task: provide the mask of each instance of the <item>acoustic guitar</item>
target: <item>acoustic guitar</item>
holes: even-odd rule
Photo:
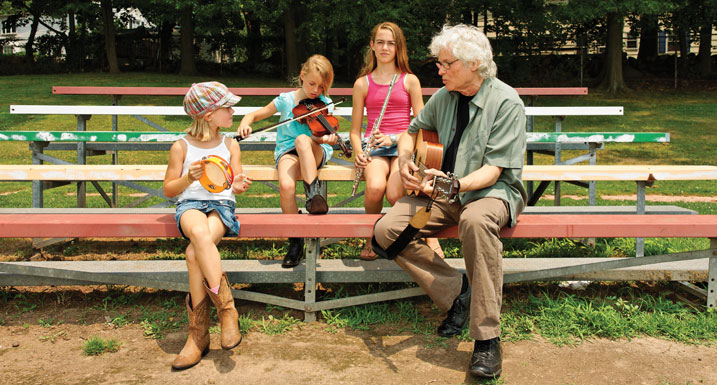
[[[438,135],[436,131],[425,130],[421,129],[417,136],[414,151],[412,155],[412,160],[419,168],[417,177],[422,180],[426,175],[424,170],[431,169],[441,170],[443,154],[443,145],[439,143]],[[449,177],[434,176],[433,185],[435,191],[446,199],[450,199],[453,185],[453,180]],[[407,195],[428,196],[420,191],[407,189]]]

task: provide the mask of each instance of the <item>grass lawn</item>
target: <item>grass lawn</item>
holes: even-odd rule
[[[536,332],[560,345],[591,337],[627,338],[639,334],[690,342],[715,341],[715,312],[695,312],[688,306],[675,304],[663,295],[642,294],[641,290],[628,284],[616,284],[611,293],[594,293],[598,288],[583,295],[566,293],[548,284],[511,285],[504,309],[504,335],[507,340],[521,340]],[[638,89],[627,95],[615,97],[592,91],[585,97],[539,97],[536,106],[625,106],[625,115],[620,117],[570,117],[563,124],[563,131],[670,132],[670,144],[609,144],[598,155],[598,164],[674,164],[717,165],[717,108],[714,91],[698,91]],[[125,73],[119,75],[89,74],[10,76],[0,78],[0,84],[7,92],[0,94],[0,130],[76,130],[74,116],[9,115],[9,104],[64,104],[107,105],[112,102],[110,96],[80,96],[52,95],[51,86],[58,85],[114,86],[182,86],[213,79],[159,74]],[[435,325],[426,324],[411,301],[399,301],[394,303],[367,305],[323,313],[327,327],[365,328],[385,322],[396,322],[418,334],[431,334],[430,344],[444,343],[432,334]],[[505,257],[524,258],[568,256],[574,257],[634,256],[634,239],[598,239],[594,247],[570,240],[534,240],[510,239],[505,241]],[[717,214],[717,205],[714,201],[717,184],[710,182],[657,182],[647,190],[649,204],[673,204],[695,210],[702,214]],[[219,245],[222,259],[279,258],[287,251],[284,240],[226,240]],[[183,259],[186,242],[174,239],[161,239],[151,242],[127,242],[117,252],[140,253],[150,259]],[[1,182],[0,187],[0,208],[31,207],[31,184],[27,182]],[[646,255],[708,248],[710,243],[705,239],[646,239]],[[636,194],[636,185],[629,182],[598,182],[598,205],[635,205],[631,199],[612,200],[610,196]],[[256,182],[249,192],[237,197],[237,207],[279,207],[278,193]],[[83,241],[48,247],[43,252],[51,258],[81,259],[98,247],[96,241]],[[0,154],[0,164],[31,164],[27,142],[3,142]],[[363,240],[350,239],[324,248],[323,258],[357,258]],[[74,184],[45,191],[45,207],[74,207]],[[166,164],[168,154],[160,152],[122,152],[119,159],[122,164]],[[217,77],[230,87],[286,87],[288,82],[277,79]],[[26,260],[35,253],[27,242],[0,238],[0,248],[16,250],[5,260]],[[124,105],[181,105],[182,97],[150,97],[126,96],[120,101]],[[587,190],[563,183],[561,192],[578,198],[563,199],[563,205],[587,205]],[[329,204],[336,204],[350,195],[352,182],[336,182],[329,185]],[[174,131],[182,131],[190,121],[182,117],[151,117],[154,121]],[[245,152],[242,160],[247,164],[273,164],[271,152]],[[271,333],[263,318],[246,316],[242,328]],[[130,117],[119,117],[120,130],[146,131],[151,129]],[[106,115],[91,118],[88,124],[89,130],[111,130],[111,120]],[[18,306],[19,296],[14,290],[0,288],[0,303]],[[460,244],[455,240],[440,240],[448,257],[461,257]],[[141,317],[130,321],[148,325],[158,324],[157,335],[181,326],[176,322],[169,327]],[[139,198],[135,191],[119,187],[120,205],[126,205]],[[272,97],[244,97],[240,106],[257,106],[267,104]],[[537,117],[535,131],[553,131],[554,119]],[[104,201],[89,187],[88,207],[104,207]],[[297,322],[285,314],[274,321],[279,329]],[[673,196],[677,202],[650,202],[650,194]],[[77,154],[69,151],[50,154],[73,162]],[[88,163],[107,164],[110,156],[88,157]],[[536,164],[551,164],[551,157],[536,155]],[[178,315],[182,313],[179,297],[170,309]],[[691,202],[678,200],[683,196],[701,197],[703,201]],[[0,325],[12,315],[12,310],[0,315]],[[143,206],[157,204],[159,199],[150,199]],[[341,118],[343,130],[348,130],[349,123]],[[564,159],[572,157],[571,151],[564,151]],[[349,206],[362,207],[361,199]],[[550,205],[553,201],[544,199],[539,204]],[[157,188],[162,184],[155,182],[146,184]],[[110,299],[127,295],[117,292]],[[335,87],[351,87],[347,82]],[[341,289],[337,288],[334,295],[340,296]],[[107,189],[110,183],[100,183]]]

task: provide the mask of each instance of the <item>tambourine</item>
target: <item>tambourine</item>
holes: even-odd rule
[[[234,177],[233,171],[229,163],[221,157],[214,155],[210,155],[203,158],[201,161],[204,166],[204,172],[199,181],[202,186],[208,191],[214,193],[218,193],[231,188]]]

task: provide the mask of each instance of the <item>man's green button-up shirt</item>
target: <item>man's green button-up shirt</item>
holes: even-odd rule
[[[483,197],[493,197],[502,199],[509,204],[511,221],[510,226],[515,224],[518,216],[523,210],[527,196],[522,181],[522,170],[526,145],[525,124],[526,120],[523,102],[514,89],[496,78],[485,79],[478,92],[471,100],[469,106],[469,121],[461,138],[456,156],[454,172],[460,179],[485,165],[491,165],[503,168],[497,182],[493,185],[482,189],[460,193],[460,202],[464,204]],[[422,129],[436,131],[445,151],[452,142],[456,130],[458,93],[441,88],[429,100],[408,127],[408,133],[416,133]]]

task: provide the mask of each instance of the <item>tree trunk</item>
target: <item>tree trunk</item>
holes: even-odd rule
[[[300,69],[299,66],[299,62],[297,52],[296,27],[295,23],[293,7],[289,7],[284,15],[284,25],[285,47],[286,63],[287,67],[286,74],[289,78],[293,78],[298,75]]]
[[[112,4],[112,0],[102,0],[101,3],[104,28],[105,49],[109,67],[109,73],[115,74],[120,72],[117,56],[114,22],[114,16]]]
[[[263,47],[262,49],[261,22],[260,18],[255,15],[255,13],[250,10],[243,11],[247,30],[247,58],[249,63],[254,66],[263,61],[262,53]]]
[[[637,58],[638,62],[644,62],[648,63],[653,62],[658,58],[658,18],[654,15],[642,15],[639,22],[640,30],[640,35],[638,56]]]
[[[73,70],[77,70],[81,68],[81,63],[82,59],[80,56],[77,32],[76,29],[75,13],[71,10],[68,14],[68,35],[66,47],[66,62],[69,68]]]
[[[34,41],[37,31],[39,23],[39,15],[33,14],[33,20],[31,24],[31,29],[27,41],[25,45],[25,54],[26,62],[28,66],[33,66],[35,62],[34,59]]]
[[[679,26],[677,30],[678,39],[679,57],[678,63],[679,63],[680,72],[684,75],[687,68],[688,42],[687,44],[688,34],[688,29],[683,27],[684,26]]]
[[[700,27],[700,38],[698,58],[698,66],[701,77],[709,77],[712,73],[711,46],[711,25],[708,21]]]
[[[181,19],[181,31],[180,42],[181,60],[179,73],[183,75],[193,75],[197,73],[196,63],[194,55],[194,48],[193,44],[194,34],[193,11],[191,6],[187,6],[182,10]]]
[[[167,21],[163,21],[161,25],[160,32],[159,51],[157,67],[159,71],[167,70],[170,57],[171,48],[172,44],[172,34],[174,27],[174,22]]]
[[[86,17],[81,13],[77,15],[77,19],[79,28],[77,32],[78,37],[77,48],[78,53],[80,60],[79,64],[80,66],[80,70],[84,72],[85,57],[86,47],[85,42],[87,39],[87,31],[86,27],[88,23],[86,21]]]
[[[603,65],[602,75],[602,79],[599,87],[610,93],[617,93],[626,90],[622,69],[622,40],[624,20],[621,15],[614,13],[607,14],[607,36],[605,57],[605,61]]]

